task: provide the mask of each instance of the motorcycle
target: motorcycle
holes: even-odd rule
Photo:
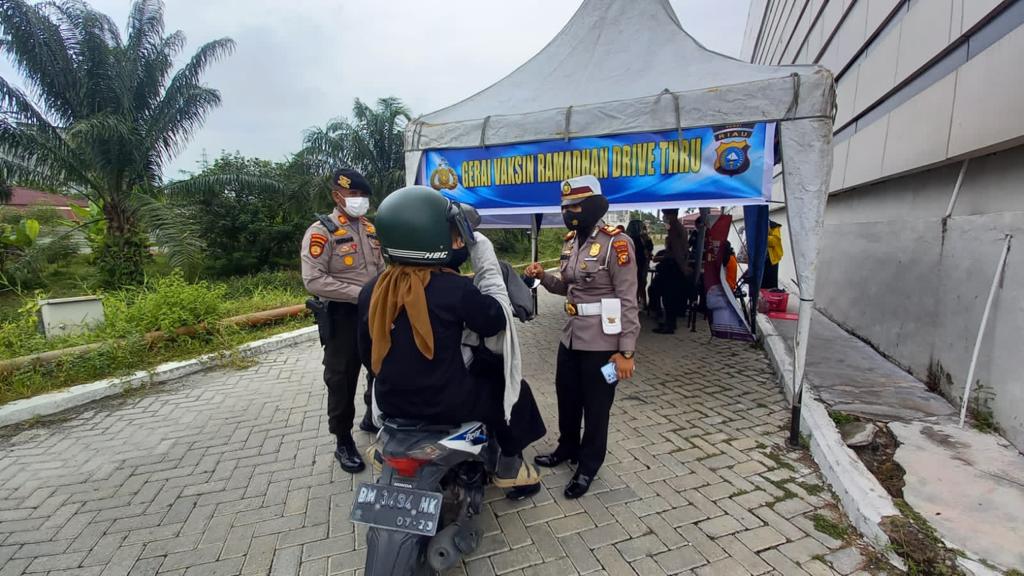
[[[496,442],[489,441],[484,424],[473,422],[456,427],[433,425],[412,420],[386,419],[378,436],[380,449],[373,456],[382,469],[376,482],[361,482],[357,489],[351,514],[351,521],[367,526],[365,576],[426,576],[452,569],[463,557],[476,550],[483,537],[479,520],[483,505],[484,491],[497,460]]]

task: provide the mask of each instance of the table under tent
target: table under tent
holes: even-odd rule
[[[821,66],[766,66],[747,63],[706,49],[686,33],[668,0],[585,0],[566,26],[540,52],[500,81],[463,101],[413,120],[404,131],[407,182],[431,185],[453,199],[474,205],[484,217],[484,226],[532,228],[534,243],[540,226],[561,226],[559,181],[575,175],[597,175],[613,210],[701,207],[743,205],[748,216],[748,248],[752,263],[764,260],[773,165],[781,158],[791,247],[799,285],[799,316],[794,366],[793,423],[797,433],[805,361],[815,287],[816,261],[831,169],[835,89],[832,74]]]

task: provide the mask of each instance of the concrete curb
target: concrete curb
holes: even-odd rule
[[[8,403],[0,407],[0,427],[12,425],[39,416],[50,415],[150,383],[166,382],[193,374],[211,367],[223,357],[223,353],[213,353],[193,359],[162,364],[149,371],[139,371],[127,376],[107,379]],[[282,348],[318,339],[318,330],[315,325],[297,330],[280,334],[239,346],[236,351],[244,357],[251,357]]]
[[[801,416],[801,432],[810,436],[810,444],[812,456],[830,485],[838,496],[845,512],[854,526],[878,551],[884,554],[897,566],[903,566],[902,561],[891,550],[890,540],[879,524],[883,517],[900,515],[892,500],[877,480],[866,468],[857,456],[843,441],[824,404],[819,401],[809,385],[805,385]],[[789,401],[793,392],[793,361],[782,337],[766,317],[758,314],[757,319],[758,329],[763,338],[764,346],[780,377],[782,388]]]

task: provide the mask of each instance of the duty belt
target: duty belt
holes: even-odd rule
[[[565,310],[568,315],[573,316],[597,316],[601,315],[601,302],[591,303],[574,303],[567,301],[565,303]]]

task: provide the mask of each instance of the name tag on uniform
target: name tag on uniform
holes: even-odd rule
[[[601,310],[602,330],[605,335],[615,335],[622,332],[621,319],[621,300],[617,298],[611,299],[601,299]]]

